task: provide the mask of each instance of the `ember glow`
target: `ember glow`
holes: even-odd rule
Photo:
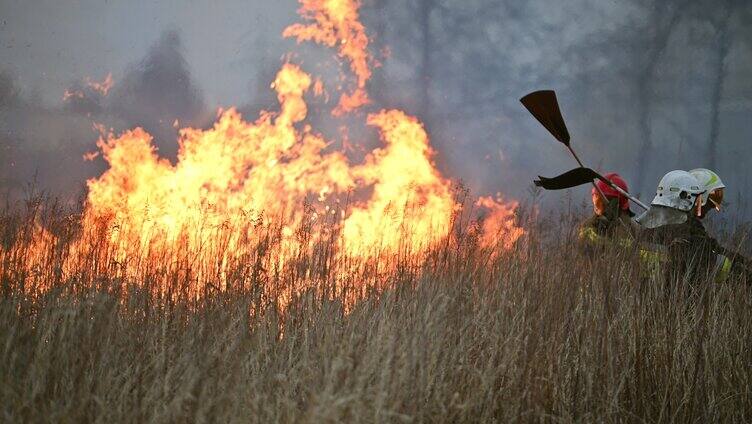
[[[366,124],[378,131],[382,145],[367,154],[363,160],[355,164],[343,153],[329,148],[330,143],[309,124],[306,96],[323,93],[322,83],[293,62],[284,63],[270,87],[277,92],[278,111],[264,111],[252,122],[232,108],[220,111],[212,129],[183,128],[179,133],[179,151],[174,164],[159,155],[149,134],[139,127],[118,135],[102,133],[97,145],[109,168],[99,177],[88,181],[88,195],[83,218],[81,240],[73,250],[101,249],[85,236],[107,227],[107,257],[123,266],[124,272],[143,268],[151,258],[168,255],[175,264],[179,257],[206,264],[198,274],[219,276],[222,281],[231,263],[246,262],[253,252],[275,250],[275,266],[284,266],[304,252],[312,252],[324,245],[337,247],[332,257],[382,258],[406,252],[417,256],[450,237],[453,223],[462,206],[455,198],[450,181],[436,169],[428,135],[419,119],[399,110],[382,110],[367,114]],[[347,61],[355,77],[355,92],[343,94],[335,110],[341,114],[367,104],[366,84],[371,75],[368,42],[364,28],[358,19],[358,3],[351,0],[302,0],[301,15],[315,23],[291,25],[283,34],[337,48],[339,56]],[[474,206],[487,212],[478,239],[481,247],[509,249],[524,232],[515,225],[516,203],[481,197]],[[110,74],[101,85],[103,96],[112,85]]]
[[[85,80],[86,86],[97,92],[103,96],[107,96],[107,95],[114,84],[113,78],[111,73],[108,73],[104,80],[100,82],[93,80],[88,77]]]
[[[69,101],[76,98],[81,99],[85,97],[84,93],[82,91],[73,89],[66,89],[64,92],[63,97],[63,101]]]

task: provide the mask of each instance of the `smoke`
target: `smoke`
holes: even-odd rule
[[[183,126],[207,126],[211,121],[200,90],[192,78],[182,52],[179,33],[168,30],[157,40],[143,60],[131,65],[110,93],[103,93],[82,80],[74,81],[66,91],[61,104],[50,106],[34,96],[25,95],[18,86],[16,78],[8,72],[0,73],[0,171],[0,193],[6,200],[23,198],[31,187],[63,199],[74,207],[85,190],[85,180],[101,173],[105,167],[101,159],[85,161],[83,155],[94,150],[100,128],[112,129],[116,132],[141,126],[154,136],[155,142],[163,156],[174,157],[177,150],[177,133],[176,122]]]
[[[752,155],[752,119],[752,3],[735,1],[627,0],[621,2],[533,0],[524,2],[513,0],[423,0],[411,2],[362,0],[361,14],[379,64],[368,86],[373,102],[364,112],[396,107],[420,118],[427,126],[442,174],[464,182],[478,195],[500,192],[524,200],[529,194],[532,180],[538,175],[552,176],[575,166],[574,159],[520,106],[518,98],[536,89],[556,89],[575,148],[587,165],[603,170],[620,172],[645,202],[650,200],[659,177],[669,170],[714,166],[729,187],[727,198],[733,209],[742,208],[750,173],[743,159]],[[170,7],[148,12],[169,28],[177,12],[185,45],[176,31],[166,31],[141,58],[125,68],[114,68],[115,87],[107,97],[88,89],[83,80],[66,85],[85,94],[53,107],[35,99],[26,75],[0,77],[0,167],[1,186],[21,187],[37,173],[39,180],[51,188],[56,177],[67,181],[54,184],[74,186],[101,170],[102,160],[83,163],[79,155],[92,150],[96,134],[91,129],[92,120],[120,130],[140,125],[155,136],[161,154],[172,158],[177,145],[174,124],[208,126],[216,108],[239,104],[246,119],[253,119],[260,109],[275,108],[276,101],[269,85],[284,53],[292,50],[293,42],[280,40],[282,29],[295,21],[295,0],[270,7],[240,3],[211,15],[205,12],[217,7],[196,1],[196,11]],[[291,59],[316,76],[323,75],[325,86],[336,87],[338,74],[330,71],[331,50],[302,47]],[[347,118],[334,121],[319,103],[310,109],[310,119],[329,139],[341,140],[340,128],[349,126]],[[349,127],[349,143],[374,147],[373,131]],[[565,194],[543,193],[546,207],[561,207]],[[229,92],[247,100],[224,104],[220,94]],[[587,189],[574,189],[574,198],[587,202]],[[97,8],[102,13],[123,13],[119,6]],[[229,58],[226,63],[209,66],[217,57],[216,51]],[[48,69],[54,73],[55,56],[48,53]],[[237,84],[238,75],[247,75],[247,84]],[[133,38],[133,27],[121,31]],[[102,47],[101,55],[111,57]]]
[[[86,176],[93,171],[91,164],[84,164],[81,156],[87,147],[80,140],[92,140],[91,124],[85,116],[74,109],[63,107],[49,107],[33,96],[25,97],[18,87],[15,77],[6,72],[0,75],[0,153],[0,196],[5,199],[16,199],[24,194],[32,187],[67,196],[73,195],[81,188]]]
[[[523,108],[517,99],[537,89],[556,89],[575,148],[587,165],[601,170],[620,172],[645,201],[650,202],[660,176],[673,169],[715,168],[730,188],[728,200],[736,211],[749,216],[740,206],[745,197],[736,195],[749,181],[749,169],[738,159],[751,155],[749,115],[752,111],[751,4],[747,2],[629,0],[624,2],[532,0],[528,2],[475,0],[461,3],[438,0],[421,0],[409,5],[393,2],[370,15],[371,27],[384,26],[382,42],[390,47],[390,58],[384,62],[379,86],[372,90],[409,111],[414,111],[426,122],[446,173],[467,181],[474,190],[489,193],[499,191],[522,199],[528,196],[532,180],[538,175],[552,176],[577,165],[573,158]],[[559,208],[566,197],[564,193],[543,193],[547,207]],[[587,188],[572,190],[576,197],[587,202]],[[715,139],[715,159],[709,152]]]
[[[109,106],[110,113],[129,124],[135,124],[142,127],[153,136],[163,155],[172,156],[176,153],[177,122],[180,126],[199,126],[207,121],[206,109],[201,92],[192,79],[182,52],[182,47],[179,34],[172,30],[164,33],[141,62],[129,69],[120,83],[115,86]]]

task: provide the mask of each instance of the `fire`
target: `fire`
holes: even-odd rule
[[[81,99],[85,97],[84,93],[82,91],[78,90],[70,89],[66,89],[64,92],[63,97],[63,101],[66,102],[73,99]]]
[[[300,13],[303,18],[315,22],[307,25],[301,24],[294,24],[285,29],[283,36],[297,38],[298,42],[311,40],[329,47],[337,47],[339,55],[348,61],[351,69],[357,78],[356,87],[352,93],[343,93],[334,114],[339,115],[356,109],[370,103],[366,88],[366,84],[371,76],[371,70],[369,64],[372,60],[368,50],[368,38],[365,32],[365,28],[359,20],[358,9],[360,4],[355,0],[300,0],[301,4]]]
[[[107,95],[114,84],[112,73],[108,73],[108,74],[102,82],[95,81],[88,77],[85,80],[87,86],[93,90],[97,92],[103,96],[107,96]]]
[[[324,202],[329,195],[340,195],[354,190],[373,189],[370,198],[356,203],[342,223],[342,234],[345,250],[351,253],[372,251],[376,249],[395,250],[407,234],[411,235],[411,248],[426,247],[445,236],[453,213],[460,207],[453,199],[449,182],[435,168],[427,134],[419,121],[398,110],[383,111],[368,116],[368,124],[379,129],[386,146],[372,152],[362,165],[353,165],[339,152],[325,152],[328,143],[305,126],[301,132],[295,125],[306,120],[307,107],[303,96],[311,86],[311,78],[296,65],[285,64],[272,85],[278,94],[280,112],[276,115],[266,111],[255,123],[247,123],[233,108],[223,112],[211,130],[185,129],[181,131],[178,159],[174,166],[157,155],[150,136],[139,128],[97,143],[110,167],[101,177],[89,181],[88,212],[93,215],[115,217],[123,233],[139,235],[138,243],[145,244],[156,232],[169,241],[176,239],[189,223],[193,224],[212,219],[217,223],[233,217],[264,212],[287,223],[284,238],[293,239],[292,229],[301,226],[306,218],[297,206],[303,204],[309,194],[317,194],[317,202]],[[189,239],[193,246],[201,241]]]
[[[449,238],[454,218],[462,207],[455,198],[449,180],[437,170],[428,134],[419,119],[398,110],[383,110],[367,114],[366,123],[378,132],[383,145],[367,154],[362,163],[354,163],[343,153],[330,148],[331,142],[315,131],[307,121],[308,107],[305,96],[324,94],[322,83],[289,61],[282,66],[271,86],[277,92],[279,111],[262,111],[254,122],[245,120],[236,109],[219,110],[215,124],[209,129],[182,128],[179,132],[179,150],[175,163],[159,156],[151,136],[140,127],[115,135],[101,127],[97,147],[109,167],[100,177],[88,180],[88,195],[82,221],[82,236],[70,249],[80,252],[103,251],[127,273],[153,273],[151,258],[169,258],[170,264],[183,264],[199,277],[225,279],[231,263],[242,263],[273,249],[276,263],[267,266],[281,267],[296,260],[304,252],[314,252],[322,246],[336,246],[335,258],[381,258],[404,253],[418,255]],[[370,79],[368,40],[358,17],[358,3],[351,0],[302,0],[301,14],[315,24],[289,26],[283,34],[338,47],[339,55],[348,60],[358,82],[355,91],[341,96],[338,109],[345,112],[367,104],[366,82]],[[475,206],[489,211],[481,226],[480,245],[510,249],[524,231],[515,224],[516,203],[482,197]],[[106,248],[88,237],[107,227]],[[105,95],[113,83],[109,74],[99,91]],[[347,127],[343,127],[343,137],[348,137]],[[66,265],[71,273],[76,264]],[[85,156],[93,160],[94,152]]]
[[[516,201],[504,202],[501,198],[495,199],[481,196],[476,203],[477,206],[488,211],[488,214],[483,221],[480,234],[480,243],[482,247],[493,248],[498,244],[505,249],[511,248],[516,241],[523,235],[524,230],[515,224],[515,211],[519,205]]]
[[[359,245],[366,249],[373,249],[377,246],[389,250],[396,250],[406,234],[410,237],[408,244],[413,251],[428,246],[446,236],[453,214],[459,207],[452,197],[449,181],[441,176],[430,159],[433,152],[429,145],[427,134],[419,121],[398,110],[389,110],[368,116],[368,124],[379,128],[386,146],[371,153],[363,166],[357,168],[353,171],[367,183],[374,182],[373,195],[368,201],[356,206],[344,224],[343,238],[349,248]]]
[[[255,123],[247,123],[234,108],[222,112],[213,128],[208,130],[184,129],[180,131],[179,154],[175,165],[157,155],[150,136],[140,128],[106,140],[100,139],[99,146],[110,167],[101,177],[89,181],[88,213],[98,216],[113,216],[126,233],[134,230],[143,237],[156,231],[167,240],[175,240],[189,223],[194,225],[209,219],[213,225],[242,216],[266,214],[282,220],[291,228],[299,226],[305,217],[296,209],[305,201],[308,194],[331,190],[343,192],[353,187],[352,173],[345,157],[339,153],[323,153],[328,143],[307,128],[301,131],[294,126],[305,119],[308,110],[302,95],[311,87],[311,78],[295,65],[285,64],[273,83],[280,102],[280,113],[264,112]],[[193,246],[202,240],[188,239]],[[149,239],[140,238],[140,243],[146,243]]]
[[[97,93],[103,97],[107,96],[110,90],[114,85],[114,81],[111,73],[108,73],[104,80],[100,82],[93,80],[88,76],[84,78],[84,83],[85,87],[96,93]],[[67,102],[76,99],[83,99],[87,96],[82,89],[71,88],[64,90],[62,101]]]

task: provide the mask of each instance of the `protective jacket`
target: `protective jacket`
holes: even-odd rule
[[[645,245],[659,246],[664,255],[661,262],[662,272],[667,281],[675,281],[681,279],[690,282],[714,280],[721,283],[726,280],[734,268],[744,271],[744,261],[742,257],[724,248],[712,237],[708,234],[700,220],[690,214],[686,214],[686,219],[681,223],[671,223],[656,227],[643,230],[641,239]]]

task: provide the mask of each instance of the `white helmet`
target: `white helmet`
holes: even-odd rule
[[[688,172],[680,170],[675,170],[666,174],[659,182],[656,192],[657,193],[651,204],[667,207],[683,211],[690,211],[694,205],[697,197],[706,191],[701,184],[693,175]]]
[[[691,174],[697,179],[701,186],[706,192],[701,195],[702,199],[702,205],[704,206],[708,201],[714,191],[725,188],[726,187],[717,174],[709,169],[701,168],[697,168],[688,172]],[[716,205],[716,207],[720,207],[720,205]]]

